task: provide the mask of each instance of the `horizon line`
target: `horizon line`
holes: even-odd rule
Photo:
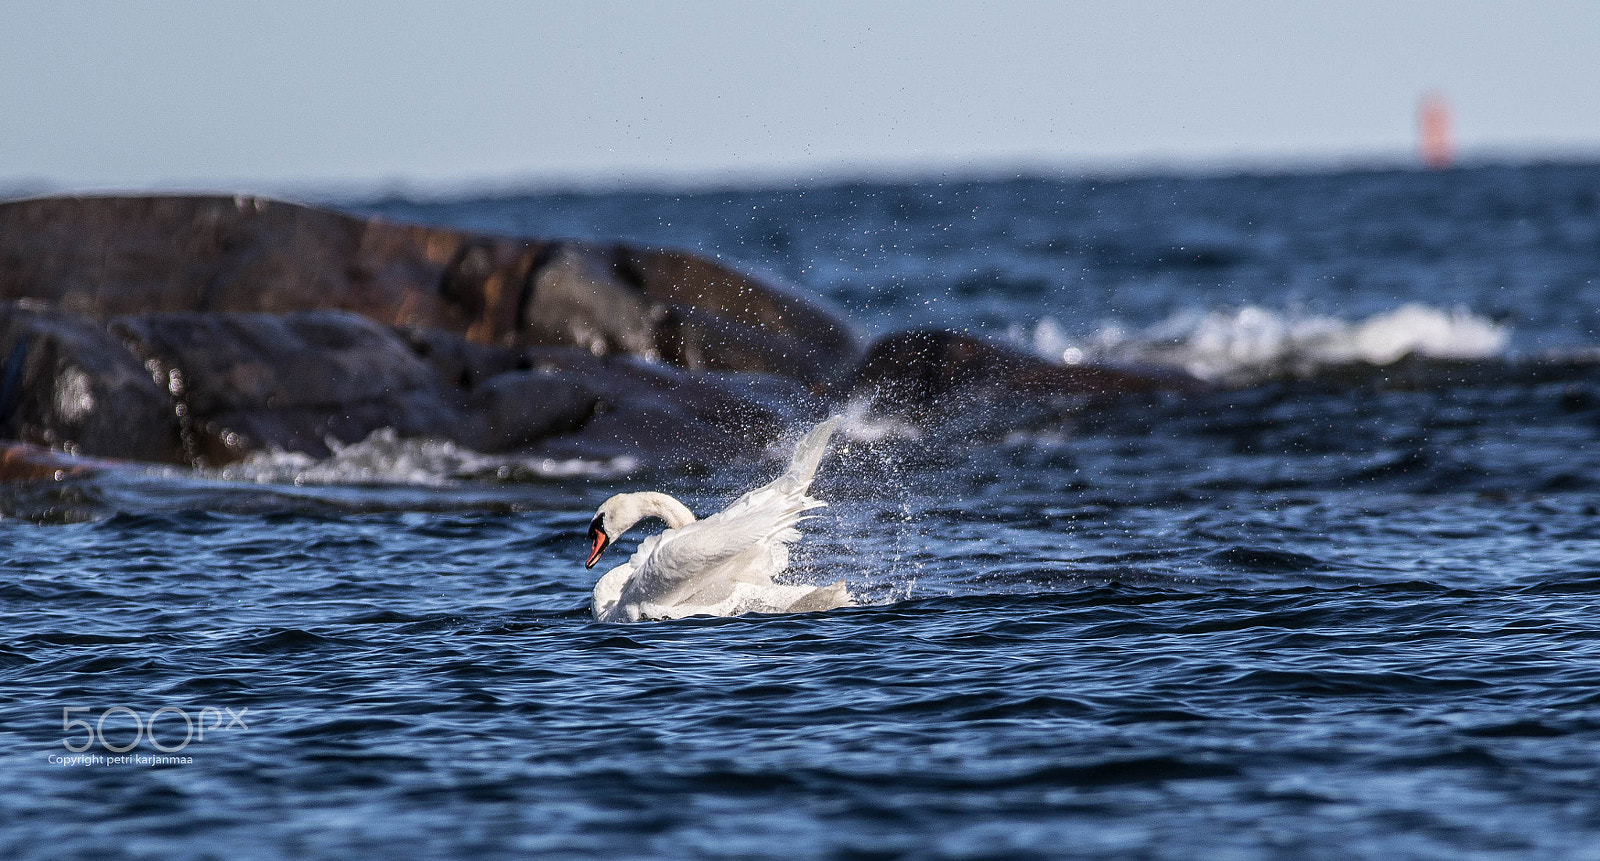
[[[324,203],[407,200],[421,203],[499,197],[575,194],[660,193],[696,194],[829,187],[856,184],[910,184],[936,181],[975,182],[1015,179],[1076,179],[1086,181],[1358,173],[1403,170],[1436,171],[1410,150],[1290,155],[1242,155],[1233,157],[1165,156],[1071,160],[1032,158],[848,161],[811,165],[766,165],[738,168],[639,168],[611,170],[531,171],[449,177],[388,176],[352,178],[170,180],[141,183],[75,183],[28,177],[0,179],[0,201],[57,196],[189,195],[194,194],[243,195]],[[1468,170],[1494,167],[1600,163],[1600,145],[1533,149],[1485,148],[1460,153],[1448,170]]]

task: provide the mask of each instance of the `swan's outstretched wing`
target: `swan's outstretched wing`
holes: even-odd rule
[[[775,491],[783,494],[804,496],[827,449],[828,442],[843,416],[833,416],[814,427],[798,444],[785,473],[766,485],[749,492],[729,506],[729,511],[739,508],[739,504],[765,491]]]
[[[800,538],[796,525],[807,511],[827,504],[806,494],[831,435],[840,420],[837,416],[817,425],[799,445],[786,472],[770,483],[744,494],[724,511],[654,537],[650,547],[642,546],[635,558],[634,576],[628,585],[626,600],[662,601],[688,589],[703,588],[692,581],[706,577],[767,582],[787,566],[787,545]]]
[[[796,525],[806,511],[827,505],[823,501],[810,497],[807,493],[831,436],[842,418],[835,416],[814,427],[797,446],[787,471],[768,484],[747,492],[723,511],[681,529],[671,542],[664,541],[657,551],[658,556],[680,570],[710,570],[758,544],[778,550],[800,538]],[[785,553],[780,563],[787,563]]]

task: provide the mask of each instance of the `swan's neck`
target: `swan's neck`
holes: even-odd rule
[[[656,492],[640,492],[617,495],[607,506],[613,505],[616,532],[613,538],[631,528],[641,520],[648,517],[657,517],[665,521],[669,528],[677,528],[696,522],[696,517],[684,504],[667,494]]]

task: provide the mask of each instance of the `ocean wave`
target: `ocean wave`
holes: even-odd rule
[[[1083,337],[1068,335],[1053,318],[1043,318],[1029,331],[1017,329],[1011,335],[1040,354],[1067,364],[1118,363],[1179,368],[1203,380],[1228,384],[1244,384],[1285,376],[1310,376],[1323,367],[1360,363],[1383,366],[1409,356],[1439,359],[1485,359],[1505,356],[1511,333],[1507,326],[1461,308],[1446,310],[1418,303],[1412,303],[1356,321],[1296,310],[1277,310],[1251,305],[1238,308],[1180,312],[1148,328],[1133,329],[1111,322]]]
[[[393,428],[382,428],[354,444],[328,440],[331,456],[319,459],[304,453],[276,450],[254,453],[239,462],[208,472],[209,476],[226,481],[302,485],[402,485],[441,486],[460,481],[521,481],[580,478],[613,478],[631,473],[640,466],[636,459],[624,456],[606,459],[558,458],[524,455],[486,455],[441,439],[400,437]]]

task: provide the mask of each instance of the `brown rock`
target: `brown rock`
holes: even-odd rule
[[[39,446],[13,441],[0,441],[0,483],[20,483],[63,480],[69,478],[84,477],[118,465],[103,461],[96,461],[70,455]]]
[[[679,252],[618,247],[617,266],[642,294],[676,313],[676,327],[666,342],[657,341],[663,359],[685,368],[779,373],[813,384],[830,382],[846,372],[859,351],[856,336],[842,315],[770,278],[758,280],[723,264]]]
[[[440,276],[464,240],[448,232],[365,221],[337,213],[252,197],[53,197],[0,204],[0,299],[29,299],[94,318],[159,311],[251,311],[275,313],[316,308],[341,308],[387,323],[443,323],[455,314],[439,293]],[[469,321],[449,320],[458,329]]]
[[[842,372],[855,360],[857,345],[848,323],[818,302],[715,262],[676,252],[510,238],[393,223],[254,197],[55,197],[0,203],[0,300],[32,300],[97,319],[148,312],[265,312],[335,309],[356,313],[385,325],[444,330],[483,345],[573,345],[597,354],[619,353],[659,359],[684,367],[785,374],[815,385]]]

